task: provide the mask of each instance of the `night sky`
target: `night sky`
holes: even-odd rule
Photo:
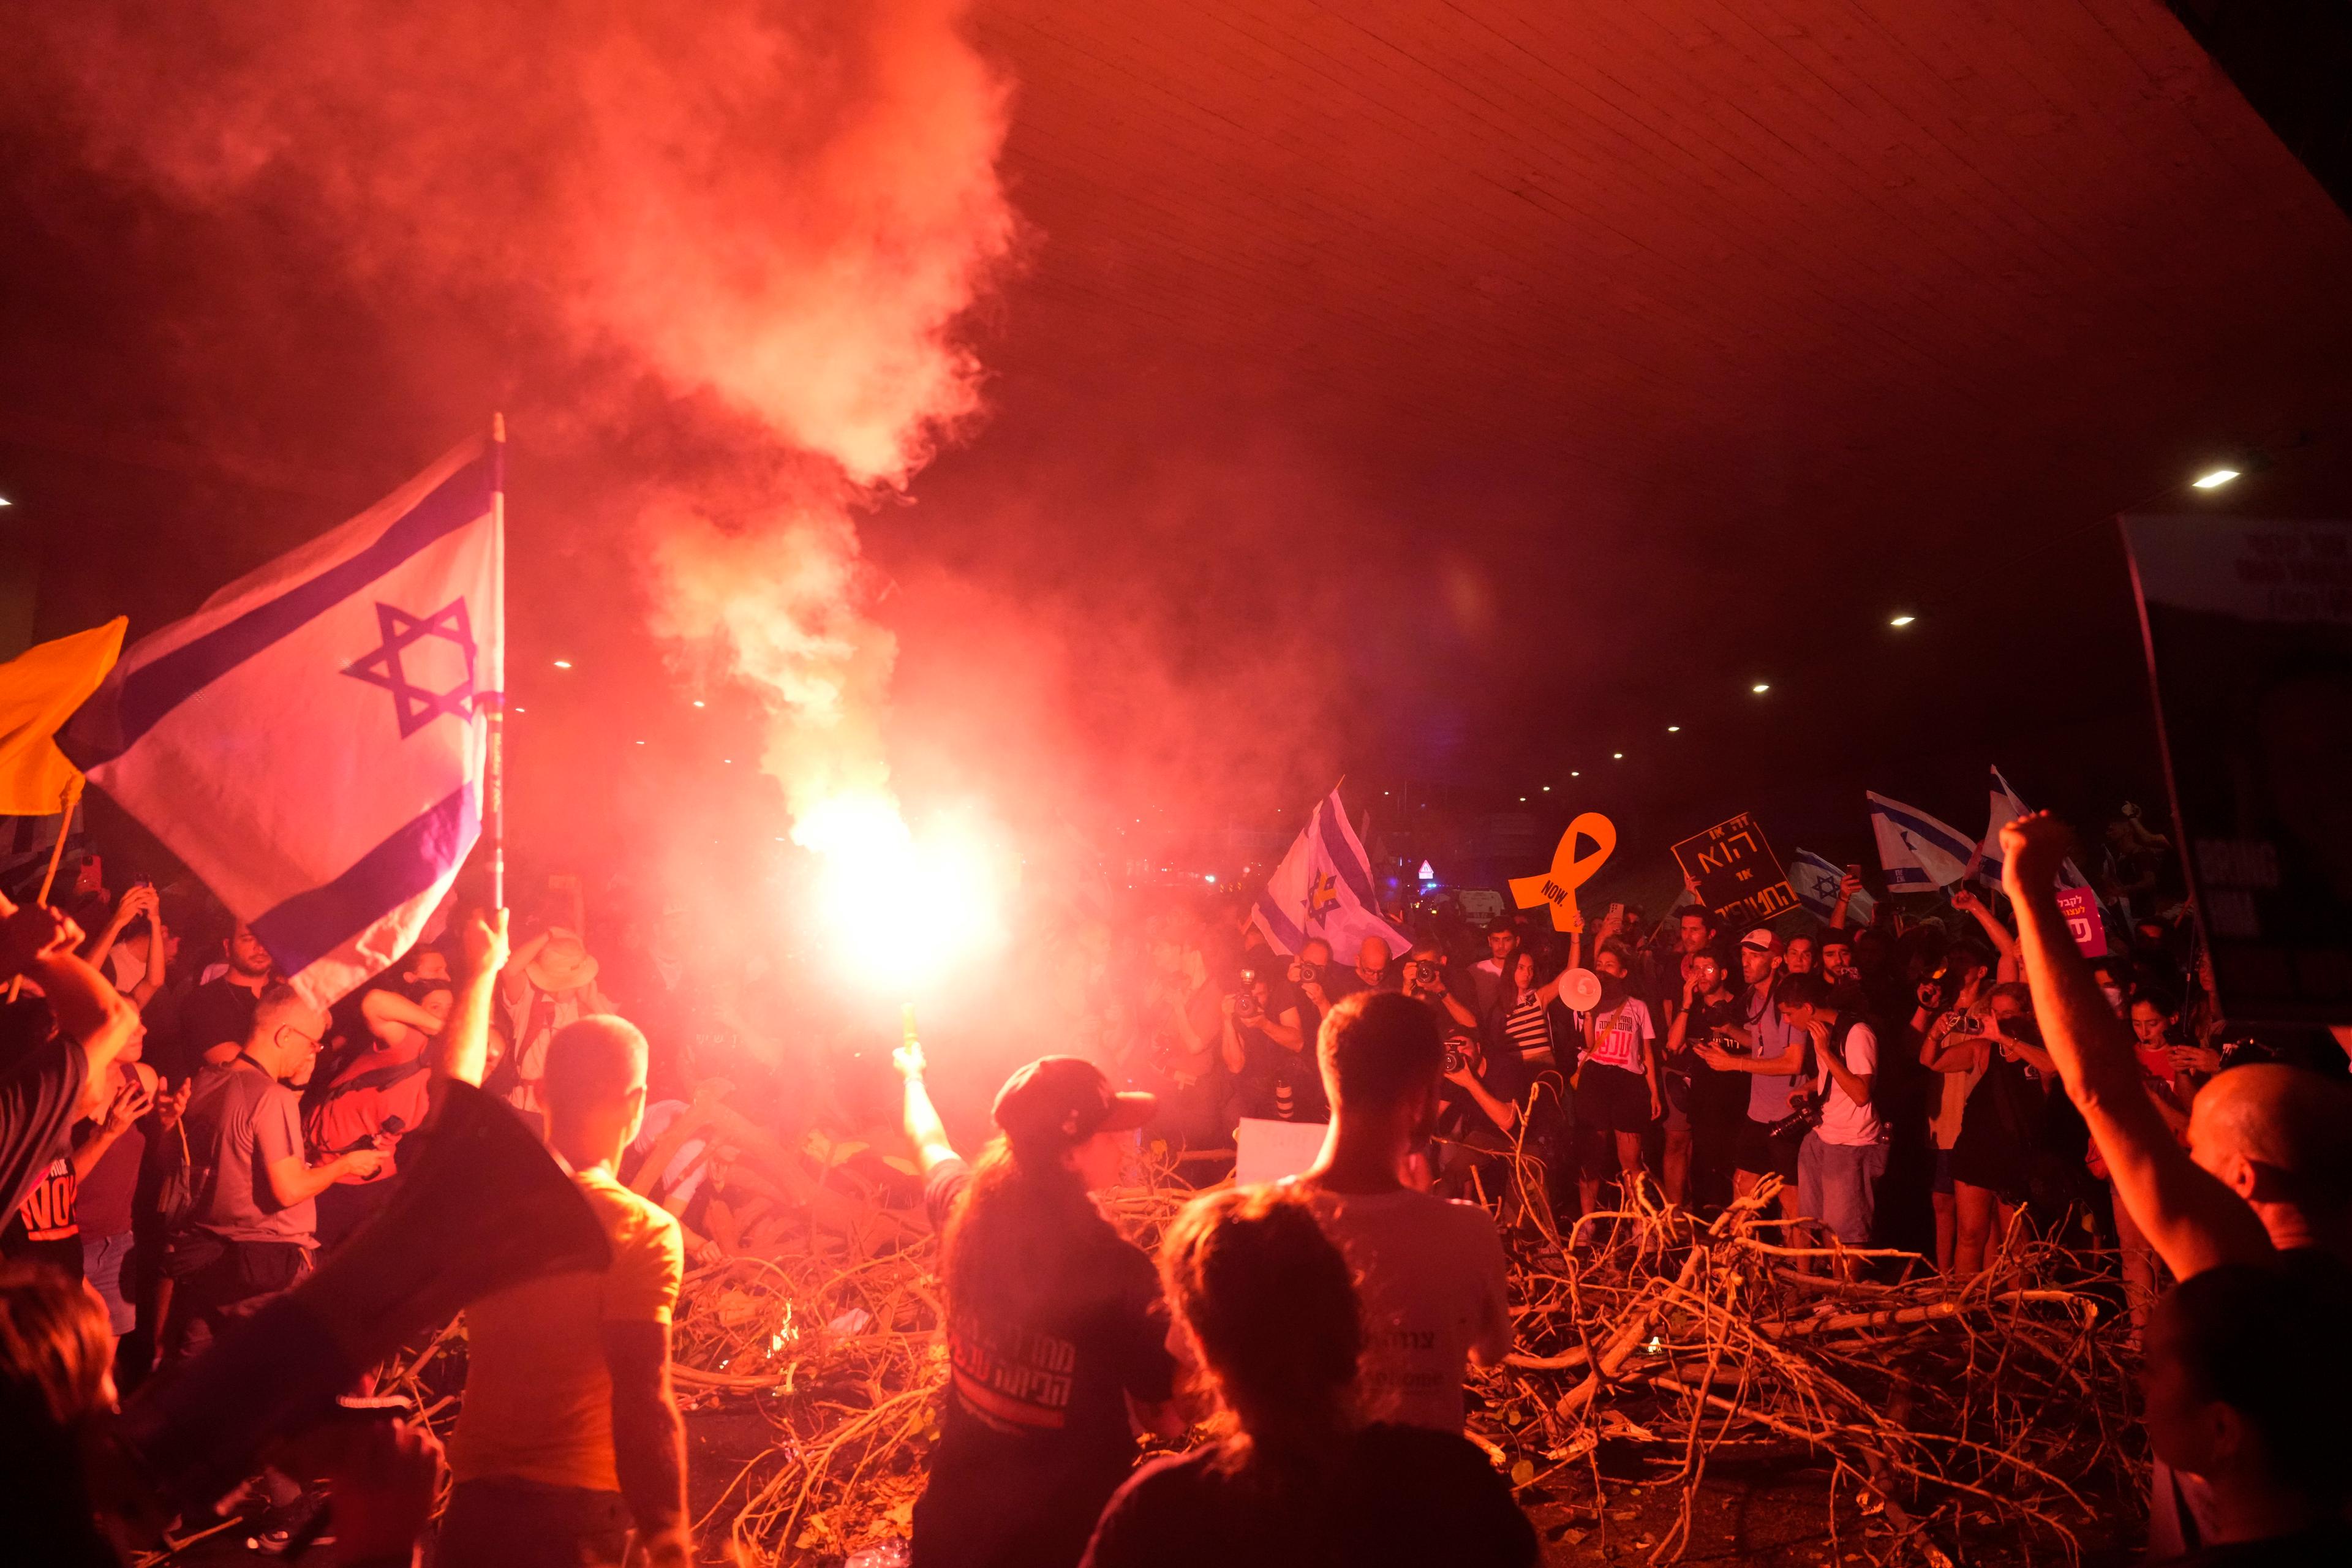
[[[931,426],[929,462],[847,500],[898,662],[887,725],[894,779],[908,798],[975,792],[1025,831],[1279,825],[1343,773],[1358,805],[1411,792],[1447,811],[1610,812],[1635,858],[1741,809],[1779,839],[1860,858],[1868,787],[1980,827],[1988,762],[2031,800],[2082,816],[2162,795],[2134,610],[2111,519],[2122,508],[2342,516],[2352,475],[2352,226],[2154,0],[2019,0],[1961,9],[1790,0],[1649,5],[1220,4],[1142,7],[1001,0],[961,24],[1009,105],[995,171],[1018,229],[981,262],[946,339],[977,359],[979,405]],[[193,21],[127,47],[110,7],[36,26],[0,121],[12,242],[0,249],[0,488],[19,547],[37,549],[37,637],[129,613],[134,637],[378,495],[503,408],[512,435],[509,517],[518,828],[562,853],[775,810],[754,698],[647,630],[648,494],[683,488],[726,527],[805,477],[774,431],[605,320],[582,331],[534,159],[574,153],[566,72],[603,68],[582,6],[520,6],[563,46],[488,79],[379,38],[370,64],[310,84],[301,120],[252,87],[273,68],[266,45]],[[699,126],[719,218],[597,205],[592,179],[563,202],[637,236],[635,283],[752,270],[791,246],[802,121],[730,110],[704,126],[689,94],[642,112]],[[2251,472],[2209,499],[2185,481],[2223,460]],[[951,6],[904,3],[877,11],[945,27]],[[772,186],[742,185],[735,162],[779,161]],[[646,49],[684,48],[676,23],[642,29]],[[189,154],[235,177],[159,174]],[[458,124],[462,159],[422,140]]]

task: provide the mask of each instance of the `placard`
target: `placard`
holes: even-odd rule
[[[2104,925],[2095,896],[2089,888],[2072,887],[2058,889],[2057,902],[2076,946],[2085,957],[2105,957],[2109,952]]]
[[[1312,1165],[1321,1151],[1328,1127],[1325,1122],[1297,1122],[1244,1117],[1239,1120],[1235,1137],[1236,1161],[1234,1179],[1237,1184],[1254,1184],[1279,1180],[1302,1173]]]
[[[1700,900],[1734,929],[1765,922],[1799,906],[1780,864],[1750,816],[1743,813],[1673,846],[1673,852],[1686,877],[1696,885]]]
[[[2210,515],[2120,519],[2135,580],[2179,851],[2202,918],[2221,1007],[2232,1023],[2352,1024],[2352,522],[2272,521]]]
[[[1535,876],[1510,879],[1512,899],[1520,909],[1549,905],[1556,931],[1580,932],[1584,924],[1575,899],[1575,889],[1591,878],[1612,853],[1617,841],[1616,829],[1608,817],[1596,812],[1584,812],[1573,818],[1557,845],[1550,870]],[[1580,837],[1591,841],[1591,852],[1580,856],[1575,849]]]
[[[1505,896],[1499,890],[1487,889],[1465,889],[1457,890],[1455,898],[1458,906],[1468,920],[1481,923],[1490,922],[1503,914],[1507,907]]]

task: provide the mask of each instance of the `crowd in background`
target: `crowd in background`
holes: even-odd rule
[[[995,1096],[988,1151],[966,1163],[929,1098],[922,1051],[794,1037],[791,976],[734,963],[722,977],[683,910],[625,909],[608,939],[580,879],[552,877],[514,929],[449,905],[401,962],[329,1011],[289,988],[260,942],[189,888],[79,886],[69,915],[29,906],[10,913],[7,1111],[23,1176],[1,1244],[16,1336],[86,1279],[105,1333],[83,1404],[169,1375],[285,1291],[385,1207],[447,1081],[478,1084],[545,1137],[606,1230],[614,1261],[593,1283],[480,1304],[443,1561],[529,1563],[546,1542],[616,1563],[633,1529],[658,1561],[684,1561],[683,1454],[666,1386],[667,1322],[688,1260],[826,1246],[840,1235],[942,1236],[951,1383],[931,1488],[915,1519],[918,1563],[1401,1561],[1399,1542],[1449,1542],[1458,1562],[1531,1563],[1534,1541],[1484,1458],[1462,1443],[1463,1369],[1510,1348],[1503,1245],[1605,1249],[1612,1205],[1658,1200],[1711,1212],[1777,1178],[1780,1210],[1827,1247],[1915,1246],[1958,1285],[1992,1265],[2021,1226],[2070,1247],[2119,1249],[2134,1333],[2149,1336],[2151,1426],[2178,1413],[2152,1534],[2167,1549],[2330,1529],[2343,1468],[2280,1481],[2274,1374],[2246,1359],[2253,1324],[2301,1322],[2335,1297],[2334,1277],[2275,1287],[2277,1257],[2340,1257],[2352,1235],[2344,1051],[2328,1037],[2249,1036],[2218,1014],[2159,838],[2138,827],[2102,864],[2115,956],[2087,960],[2020,884],[1958,889],[1938,907],[1850,922],[1855,875],[1826,919],[1728,927],[1693,899],[1656,920],[1616,903],[1565,935],[1506,914],[1479,925],[1444,903],[1390,910],[1415,940],[1276,952],[1238,905],[1171,900],[1127,922],[1067,921],[1028,971],[1065,1033]],[[1155,1265],[1101,1219],[1087,1194],[1132,1176],[1135,1140],[1205,1186],[1228,1172],[1243,1120],[1329,1124],[1318,1159],[1294,1182],[1206,1198],[1171,1229]],[[1130,1425],[1184,1431],[1174,1355],[1234,1418],[1223,1442],[1133,1477]],[[321,1490],[264,1478],[275,1531],[291,1536]],[[413,1433],[371,1460],[377,1473],[425,1474]],[[2197,1471],[2224,1406],[2253,1435]],[[2231,1474],[2273,1487],[2266,1503],[2229,1500]]]

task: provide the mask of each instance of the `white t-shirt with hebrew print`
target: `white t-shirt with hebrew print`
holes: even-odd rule
[[[1655,1039],[1655,1030],[1648,1006],[1641,998],[1629,996],[1613,1005],[1595,1007],[1590,1015],[1590,1043],[1584,1060],[1638,1073],[1644,1071],[1643,1044]]]
[[[1410,1189],[1375,1194],[1335,1194],[1296,1182],[1284,1184],[1305,1199],[1356,1277],[1365,1331],[1358,1388],[1363,1420],[1401,1423],[1458,1434],[1464,1423],[1463,1385],[1465,1363],[1474,1351],[1489,1364],[1508,1351],[1512,1339],[1505,1257],[1494,1220],[1482,1207]]]

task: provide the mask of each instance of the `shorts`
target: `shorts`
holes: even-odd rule
[[[1692,1087],[1689,1080],[1672,1072],[1662,1074],[1662,1088],[1665,1109],[1664,1126],[1668,1133],[1688,1133],[1692,1129],[1691,1106]]]
[[[2031,1173],[2031,1157],[2017,1145],[1999,1137],[1969,1137],[1965,1130],[1950,1152],[1949,1168],[1954,1182],[1993,1192],[2001,1202],[2020,1205],[2027,1200]]]
[[[1606,1132],[1645,1133],[1653,1123],[1649,1086],[1645,1077],[1622,1068],[1589,1062],[1580,1069],[1576,1094],[1576,1113],[1578,1125]]]
[[[1936,1195],[1949,1196],[1954,1194],[1954,1181],[1951,1151],[1940,1148],[1936,1151],[1930,1191]]]
[[[1750,1119],[1742,1120],[1736,1137],[1734,1170],[1754,1176],[1775,1174],[1788,1184],[1798,1180],[1800,1142],[1794,1139],[1775,1139],[1769,1134],[1772,1124]]]
[[[136,1322],[136,1307],[130,1292],[136,1277],[130,1266],[135,1237],[128,1231],[107,1237],[82,1236],[84,1278],[106,1303],[111,1333],[119,1338],[131,1332]]]

